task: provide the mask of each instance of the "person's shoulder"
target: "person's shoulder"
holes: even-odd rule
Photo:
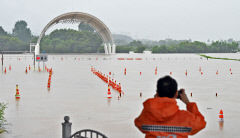
[[[157,98],[149,98],[147,99],[143,102],[143,104],[154,100]]]
[[[190,112],[186,110],[178,110],[177,115],[178,117],[184,119],[185,121],[193,119],[191,118],[194,117],[194,115]]]

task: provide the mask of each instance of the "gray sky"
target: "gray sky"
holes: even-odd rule
[[[144,38],[154,40],[159,40],[167,38],[180,39],[191,39],[195,40],[206,41],[208,38],[212,40],[218,40],[232,38],[236,40],[240,40],[240,0],[0,0],[0,24],[6,31],[11,32],[15,22],[18,20],[25,20],[33,33],[39,35],[41,31],[50,20],[59,15],[67,12],[76,11],[89,13],[97,17],[101,20],[108,26],[112,33],[117,33],[129,35],[136,39],[140,39]]]

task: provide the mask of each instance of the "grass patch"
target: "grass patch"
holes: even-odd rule
[[[235,59],[229,58],[225,58],[213,57],[202,54],[200,54],[200,56],[208,59],[216,59],[225,60],[229,60],[240,61],[240,59]]]

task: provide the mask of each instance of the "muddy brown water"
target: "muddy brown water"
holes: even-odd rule
[[[206,128],[192,137],[199,138],[207,137],[212,138],[237,138],[239,133],[240,123],[240,62],[234,61],[215,60],[211,59],[207,60],[202,58],[195,54],[153,54],[149,55],[137,54],[120,54],[108,56],[104,55],[90,54],[92,55],[49,55],[49,60],[46,65],[53,68],[53,74],[50,92],[47,88],[48,72],[43,72],[33,71],[33,63],[31,55],[4,55],[4,68],[6,65],[7,71],[5,75],[1,68],[0,81],[0,101],[7,103],[7,108],[5,112],[5,116],[7,120],[6,128],[9,132],[0,135],[0,138],[61,138],[61,124],[65,115],[70,116],[70,122],[72,122],[72,133],[82,129],[88,128],[100,131],[111,138],[139,138],[144,136],[134,125],[134,120],[140,113],[142,109],[142,103],[147,99],[153,96],[155,92],[157,79],[172,72],[172,76],[177,80],[180,88],[185,88],[190,100],[196,102],[200,111],[205,117],[207,124]],[[124,96],[118,101],[118,92],[111,90],[113,98],[109,101],[107,98],[107,84],[91,73],[90,68],[92,66],[107,75],[110,71],[112,77],[121,83],[123,91],[125,92]],[[211,56],[234,58],[240,58],[240,54],[207,54]],[[224,116],[223,128],[221,130],[218,120],[218,112],[223,108]],[[21,97],[19,101],[15,100],[16,85],[18,83]],[[179,101],[177,101],[180,108],[185,110],[185,105]],[[133,58],[134,60],[116,60],[117,58]],[[26,75],[25,68],[31,65],[31,69]],[[156,76],[153,72],[157,66],[158,73]],[[128,71],[124,76],[124,67]],[[203,76],[199,71],[200,66],[203,73]],[[12,68],[10,72],[8,68],[10,64]],[[136,60],[134,58],[142,58],[142,60]],[[189,97],[191,92],[194,97]],[[184,75],[187,69],[188,75]],[[139,97],[141,91],[143,97]],[[218,70],[219,74],[215,75]],[[43,64],[40,64],[41,69]],[[218,92],[218,97],[215,96]],[[230,72],[231,67],[232,75]]]

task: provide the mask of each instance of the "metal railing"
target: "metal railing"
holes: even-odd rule
[[[87,129],[82,130],[78,131],[72,135],[71,134],[71,127],[72,123],[68,121],[70,120],[69,116],[65,116],[64,119],[64,123],[62,123],[62,138],[108,138],[105,135],[95,130]]]

